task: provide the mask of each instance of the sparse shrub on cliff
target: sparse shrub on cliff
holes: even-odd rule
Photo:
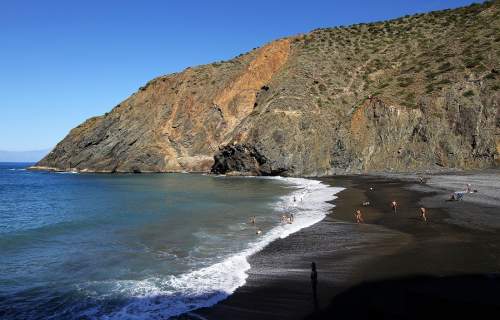
[[[440,72],[446,72],[454,69],[453,68],[453,67],[450,62],[447,62],[443,63],[443,64],[438,67],[440,68],[438,68]]]
[[[475,95],[473,91],[472,90],[468,90],[464,92],[463,95],[465,97],[470,97]]]
[[[482,60],[482,56],[479,54],[473,57],[464,59],[464,63],[467,68],[473,68],[479,65],[480,64]]]
[[[406,87],[414,83],[414,79],[410,77],[402,77],[398,78],[398,85],[401,87]]]
[[[446,78],[442,79],[440,81],[436,82],[436,84],[441,85],[445,85],[450,84],[453,82],[449,79]]]
[[[414,92],[410,92],[408,93],[407,93],[404,99],[402,104],[405,106],[410,107],[415,107],[416,105],[415,98],[415,94]]]
[[[496,78],[496,74],[493,72],[491,72],[485,76],[484,79],[491,80]]]
[[[436,92],[436,88],[433,83],[429,83],[427,84],[425,89],[426,93],[430,94],[434,92],[435,90]]]

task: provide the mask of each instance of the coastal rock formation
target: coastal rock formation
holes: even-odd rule
[[[35,167],[96,172],[206,172],[261,175],[315,176],[388,170],[401,171],[447,168],[480,168],[498,165],[500,149],[500,28],[499,1],[462,8],[415,15],[380,23],[360,24],[341,28],[319,29],[306,34],[278,40],[228,61],[200,66],[154,79],[105,115],[89,119],[72,131]]]

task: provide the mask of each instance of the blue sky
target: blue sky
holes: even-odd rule
[[[408,14],[461,6],[475,2],[462,0],[414,0],[284,1],[166,1],[91,0],[69,1],[6,0],[0,3],[0,150],[32,150],[51,148],[74,127],[89,117],[105,113],[153,77],[182,70],[186,67],[228,59],[277,38],[308,31],[317,28],[383,20]]]

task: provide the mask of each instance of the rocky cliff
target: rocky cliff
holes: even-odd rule
[[[186,69],[182,72],[155,78],[105,115],[89,119],[71,131],[36,167],[97,172],[207,172],[245,174],[314,176],[387,170],[404,171],[443,168],[480,168],[498,165],[500,149],[500,30],[499,1],[462,8],[416,15],[379,23],[353,25],[348,27],[315,30],[309,33],[278,40],[228,61]]]

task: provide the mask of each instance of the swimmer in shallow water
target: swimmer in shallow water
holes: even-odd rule
[[[254,215],[250,220],[251,223],[255,225],[256,221],[256,217]]]
[[[257,235],[259,235],[263,232],[259,229],[257,229],[256,232]]]

